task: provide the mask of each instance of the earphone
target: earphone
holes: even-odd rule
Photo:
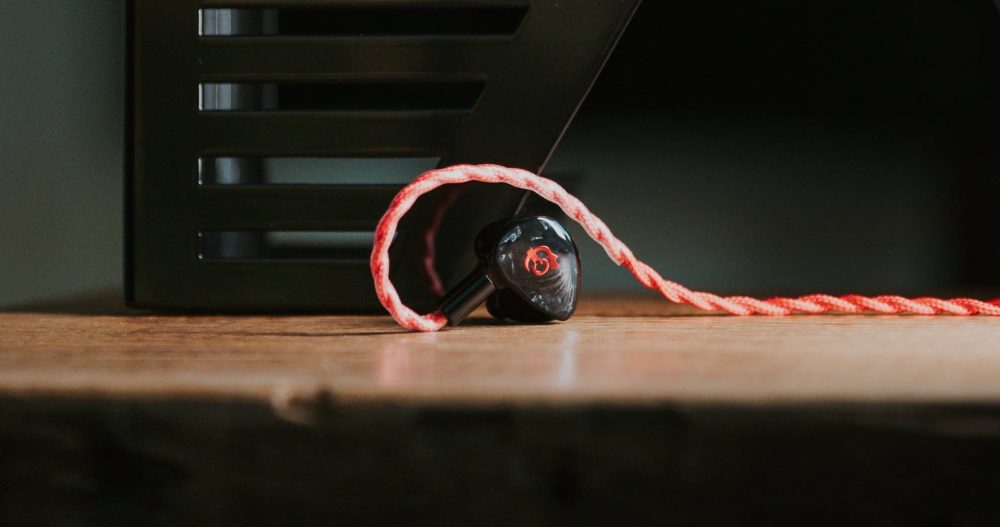
[[[497,221],[484,228],[475,239],[475,250],[479,264],[470,275],[445,295],[438,308],[452,325],[459,323],[474,309],[486,301],[489,313],[496,318],[524,322],[564,321],[570,318],[575,310],[580,282],[580,261],[576,246],[567,230],[554,219],[541,216],[520,216]]]
[[[577,222],[592,239],[603,247],[611,260],[630,271],[642,285],[658,291],[669,301],[689,304],[706,311],[722,311],[735,315],[762,315],[781,316],[796,313],[816,314],[829,312],[895,314],[903,313],[1000,316],[1000,299],[986,301],[968,298],[943,299],[930,297],[908,298],[895,295],[876,296],[815,294],[792,298],[781,297],[762,299],[740,296],[723,297],[712,293],[694,291],[661,277],[654,269],[637,258],[623,242],[614,236],[608,227],[579,200],[553,181],[524,170],[493,165],[458,165],[427,172],[416,178],[396,195],[376,228],[370,264],[377,297],[392,317],[404,328],[421,331],[436,331],[451,323],[458,323],[484,301],[493,316],[518,321],[567,320],[575,308],[580,280],[580,266],[574,243],[565,229],[549,217],[518,217],[500,221],[483,228],[474,247],[481,264],[450,292],[433,312],[420,315],[404,304],[389,277],[389,248],[401,219],[420,196],[444,185],[471,182],[502,183],[533,192],[556,205],[571,219]]]

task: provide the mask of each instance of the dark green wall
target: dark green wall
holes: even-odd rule
[[[119,0],[0,0],[0,305],[20,303],[58,294],[68,294],[119,286],[121,271],[121,243],[122,67],[123,63],[122,10]]]

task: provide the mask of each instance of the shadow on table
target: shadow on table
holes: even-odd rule
[[[57,297],[7,306],[0,306],[0,313],[23,313],[120,316],[175,315],[193,316],[200,315],[251,316],[270,315],[353,315],[385,315],[385,311],[357,312],[302,311],[266,311],[184,310],[158,309],[134,309],[126,306],[123,293],[119,290],[97,290],[79,294]],[[645,318],[718,316],[718,313],[700,311],[692,307],[673,304],[654,293],[642,291],[626,295],[617,295],[597,292],[581,297],[575,316],[618,317]],[[464,326],[503,326],[511,323],[495,320],[481,307],[468,319],[461,324]]]
[[[129,309],[125,304],[123,294],[116,290],[99,290],[72,295],[57,297],[7,306],[0,306],[0,312],[13,313],[35,313],[89,315],[122,315],[139,314],[139,311]]]
[[[0,307],[0,313],[20,313],[107,316],[173,316],[223,315],[232,317],[269,315],[292,316],[335,316],[339,315],[354,316],[372,315],[376,316],[385,315],[385,312],[359,313],[311,312],[270,312],[266,311],[248,312],[163,310],[132,309],[126,306],[122,292],[114,290],[96,291]],[[483,308],[463,322],[464,326],[500,326],[508,324],[490,317]],[[388,316],[384,316],[385,323],[397,329],[400,334],[410,332],[395,325]],[[384,330],[372,334],[385,334]]]

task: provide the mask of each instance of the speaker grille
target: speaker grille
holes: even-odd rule
[[[321,0],[269,1],[129,0],[129,126],[127,152],[127,297],[132,306],[212,310],[304,310],[363,311],[378,308],[367,270],[365,238],[337,233],[370,233],[393,195],[407,179],[357,160],[383,162],[383,168],[401,160],[431,160],[432,165],[490,162],[540,171],[636,8],[639,0],[572,2],[560,0]],[[522,196],[511,189],[486,189],[464,184],[460,199],[443,192],[420,204],[402,228],[393,248],[404,286],[417,304],[433,300],[422,284],[417,262],[424,247],[423,233],[445,203],[454,203],[436,246],[469,244],[478,226],[512,211]],[[442,278],[448,283],[467,262],[453,256],[441,259]],[[341,169],[329,178],[315,176],[339,160]]]

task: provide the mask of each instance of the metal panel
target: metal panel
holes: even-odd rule
[[[342,186],[199,185],[196,160],[204,156],[245,156],[440,157],[442,165],[461,163],[496,163],[540,171],[640,1],[599,2],[584,0],[419,1],[243,0],[129,0],[130,97],[127,166],[127,297],[132,306],[213,310],[311,310],[366,311],[378,308],[365,262],[202,261],[197,257],[198,233],[205,230],[364,230],[373,228],[399,186],[358,185]],[[200,9],[208,7],[253,7],[452,8],[485,5],[528,6],[517,30],[510,35],[276,36],[199,36]],[[200,83],[402,82],[415,80],[478,80],[486,85],[474,106],[465,111],[395,108],[391,111],[204,112],[199,110]],[[402,226],[392,252],[407,301],[428,306],[435,298],[422,284],[423,233],[441,207],[453,203],[439,232],[438,247],[455,246],[462,255],[481,224],[513,211],[522,195],[513,189],[463,185],[457,200],[446,190],[427,196]],[[468,260],[454,255],[441,261],[440,273],[446,284],[459,276]]]

